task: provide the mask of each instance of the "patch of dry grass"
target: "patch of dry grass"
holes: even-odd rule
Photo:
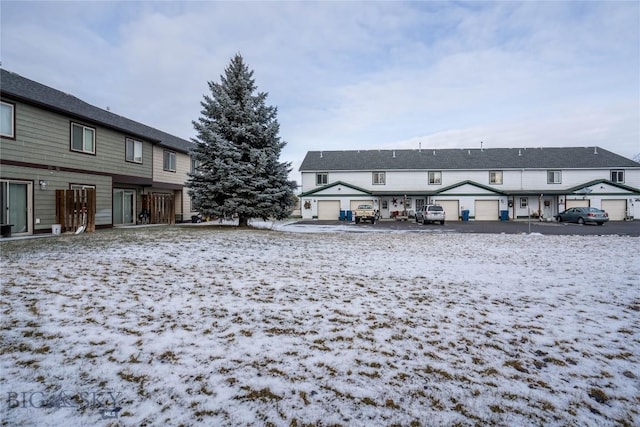
[[[637,297],[629,294],[628,279],[617,281],[593,271],[596,288],[576,288],[586,276],[570,258],[561,263],[541,252],[525,237],[441,236],[428,242],[436,251],[429,257],[417,255],[400,268],[392,256],[425,246],[425,235],[294,235],[270,231],[159,227],[143,231],[121,230],[47,241],[18,241],[3,245],[2,270],[11,272],[2,282],[0,359],[7,372],[0,381],[1,390],[71,385],[77,388],[95,387],[123,392],[121,418],[126,425],[190,424],[231,425],[354,425],[363,421],[388,425],[500,425],[506,418],[519,425],[578,424],[638,425],[637,371],[639,338]],[[628,255],[608,256],[607,245],[618,248],[625,241],[606,238],[598,254],[628,278],[636,272]],[[367,258],[335,255],[335,248],[371,247]],[[16,411],[2,414],[12,424],[26,423],[25,414]],[[481,246],[485,249],[479,259],[459,256]],[[545,242],[545,248],[566,244],[566,238]],[[566,271],[576,272],[571,281],[547,279],[566,277]],[[41,259],[56,259],[56,263],[41,269]],[[78,253],[86,254],[84,263],[77,263]],[[569,319],[580,327],[567,327]]]

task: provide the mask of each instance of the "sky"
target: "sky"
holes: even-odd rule
[[[281,139],[287,142],[280,160],[291,162],[295,172],[309,150],[480,148],[513,147],[598,146],[631,158],[640,153],[640,2],[332,2],[94,1],[3,1],[0,5],[0,58],[3,68],[73,95],[89,103],[185,139],[196,137],[192,122],[200,117],[202,96],[209,94],[208,81],[218,82],[233,56],[239,52],[253,73],[259,91],[268,93],[266,103],[277,107]]]

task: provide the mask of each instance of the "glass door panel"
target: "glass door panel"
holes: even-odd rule
[[[12,231],[14,233],[24,233],[28,231],[28,202],[27,197],[28,193],[27,188],[27,184],[19,183],[9,183],[9,223],[13,224]]]
[[[123,218],[124,224],[134,224],[134,195],[133,191],[123,191]]]
[[[131,225],[135,224],[135,190],[114,190],[113,205],[113,219],[114,225]]]
[[[1,184],[0,196],[1,200],[1,220],[3,224],[12,224],[11,234],[30,233],[29,220],[29,189],[30,183],[22,182],[3,181]]]
[[[122,205],[122,192],[115,189],[113,200],[113,221],[114,225],[123,224]]]

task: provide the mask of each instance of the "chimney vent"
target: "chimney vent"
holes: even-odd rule
[[[323,158],[323,153],[324,152],[320,151],[320,158]]]
[[[594,147],[594,154],[597,155],[598,154],[597,149],[597,147]]]
[[[396,158],[396,152],[394,149],[392,153],[393,158]]]

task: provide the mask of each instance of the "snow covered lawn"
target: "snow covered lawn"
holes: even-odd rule
[[[640,239],[627,237],[397,233],[298,233],[274,230],[244,230],[206,227],[158,227],[109,231],[79,236],[2,242],[2,262],[0,358],[3,425],[275,425],[279,426],[326,425],[640,425]]]

